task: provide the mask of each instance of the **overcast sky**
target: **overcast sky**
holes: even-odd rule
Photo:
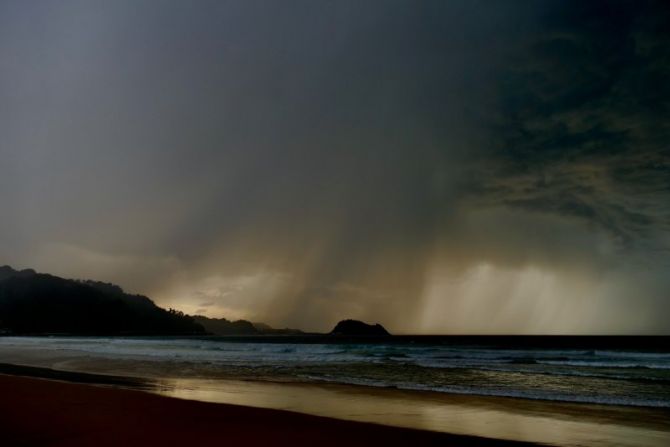
[[[0,1],[0,263],[75,278],[91,278],[117,283],[129,292],[147,294],[159,304],[213,317],[240,318],[311,330],[327,330],[343,317],[380,322],[395,333],[670,333],[670,34],[670,8],[666,2],[624,1],[179,1]]]

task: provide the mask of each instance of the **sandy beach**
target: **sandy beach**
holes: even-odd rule
[[[160,396],[138,391],[18,376],[0,375],[0,427],[4,446],[173,446],[268,445],[315,446],[370,445],[511,446],[532,444],[455,435],[339,420],[284,411],[191,401]]]
[[[419,391],[338,384],[234,378],[225,375],[222,368],[200,369],[190,361],[106,357],[94,353],[44,346],[45,340],[33,347],[29,338],[27,346],[14,346],[18,341],[7,340],[0,350],[0,356],[5,363],[0,363],[0,390],[3,394],[0,411],[0,429],[17,445],[130,445],[128,439],[137,440],[135,445],[153,445],[154,438],[176,445],[183,439],[197,439],[196,445],[211,445],[225,433],[249,441],[261,436],[270,436],[277,445],[315,443],[313,435],[328,439],[323,442],[356,445],[378,438],[390,445],[406,445],[405,435],[424,445],[463,445],[461,441],[500,445],[502,440],[559,446],[666,447],[670,439],[670,412],[665,408],[607,405]],[[113,433],[112,438],[93,441],[97,433]],[[135,433],[137,422],[145,431]],[[124,346],[131,341],[119,340]]]

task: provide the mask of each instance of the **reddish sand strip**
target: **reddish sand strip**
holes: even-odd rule
[[[4,447],[39,446],[97,447],[114,446],[192,446],[196,447],[213,446],[403,446],[528,446],[528,444],[438,433],[332,419],[275,410],[173,399],[137,391],[61,382],[39,379],[0,375],[0,444]]]

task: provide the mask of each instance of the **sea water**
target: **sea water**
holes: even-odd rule
[[[470,395],[512,397],[525,399],[627,406],[670,408],[670,352],[661,342],[649,347],[639,346],[631,348],[629,343],[590,343],[588,338],[555,343],[534,343],[532,338],[516,339],[445,337],[400,337],[361,340],[306,337],[196,337],[192,338],[120,337],[0,337],[0,350],[13,348],[28,353],[32,350],[46,350],[80,358],[136,363],[138,373],[158,377],[250,380],[271,382],[328,383]]]

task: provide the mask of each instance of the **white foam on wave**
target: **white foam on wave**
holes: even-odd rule
[[[358,385],[463,394],[484,395],[616,405],[670,407],[670,390],[663,386],[670,381],[670,354],[609,351],[514,349],[498,349],[433,345],[416,346],[385,344],[318,344],[239,342],[227,340],[200,338],[154,338],[0,337],[0,346],[14,347],[23,350],[45,350],[85,353],[91,357],[172,363],[190,363],[189,369],[194,375],[213,368],[224,373],[227,367],[245,368],[250,379],[274,377],[281,372],[283,378],[321,382],[325,381]],[[587,386],[582,386],[574,380],[581,377],[589,381]],[[612,392],[613,388],[626,388],[620,392]]]

